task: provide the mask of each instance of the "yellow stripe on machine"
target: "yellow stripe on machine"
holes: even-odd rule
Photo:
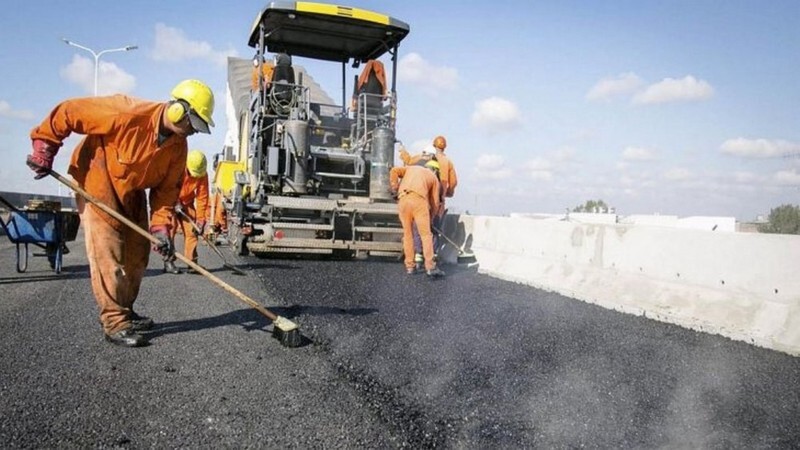
[[[390,25],[390,17],[386,15],[381,14],[366,10],[342,6],[309,2],[296,2],[296,10],[299,12],[305,12],[346,17],[351,17],[357,19],[386,25]]]

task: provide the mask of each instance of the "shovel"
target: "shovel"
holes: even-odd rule
[[[192,226],[196,234],[201,237],[206,244],[221,258],[223,262],[223,266],[231,270],[235,273],[239,275],[247,275],[242,270],[228,263],[225,257],[221,251],[204,235],[197,225],[187,214],[180,210],[176,210],[177,213],[185,218]]]
[[[302,336],[298,327],[295,323],[288,319],[277,315],[267,309],[262,305],[231,286],[182,254],[176,252],[175,257],[180,260],[225,290],[234,295],[240,300],[258,311],[272,321],[273,325],[272,335],[280,341],[282,345],[291,348],[300,346],[302,342]],[[128,219],[120,213],[109,207],[84,190],[72,181],[67,179],[52,169],[48,169],[48,173],[59,181],[108,214],[123,223],[155,245],[159,245],[161,241]]]

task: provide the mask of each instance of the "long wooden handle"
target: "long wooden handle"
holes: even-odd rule
[[[455,247],[458,251],[460,255],[463,251],[461,247],[448,237],[438,228],[432,225],[431,229],[437,233],[449,243]]]
[[[223,263],[224,261],[227,265],[227,261],[221,251],[214,246],[210,241],[202,232],[199,227],[187,214],[182,211],[177,211],[180,215],[184,217],[188,221],[189,221],[196,233],[219,257],[223,259]]]
[[[65,185],[108,214],[128,226],[139,234],[148,239],[152,244],[159,245],[161,241],[118,212],[103,203],[98,199],[88,193],[75,183],[67,179],[54,170],[50,170],[49,174]],[[272,321],[278,320],[278,316],[267,309],[262,305],[226,283],[202,267],[180,253],[176,253],[175,256],[190,267],[200,273],[225,290],[234,295],[242,301],[255,309]]]

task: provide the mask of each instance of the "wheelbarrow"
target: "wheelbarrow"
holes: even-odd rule
[[[10,211],[8,220],[4,221],[0,217],[0,224],[11,242],[16,245],[16,271],[22,273],[27,270],[29,245],[34,245],[44,250],[50,266],[57,274],[61,272],[63,256],[67,248],[65,243],[75,239],[80,221],[78,213],[49,210],[22,210],[12,205],[0,196],[0,200]]]

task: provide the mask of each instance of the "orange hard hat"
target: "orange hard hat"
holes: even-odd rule
[[[444,150],[446,148],[447,144],[445,137],[441,136],[437,136],[434,140],[433,142],[433,146],[440,150]]]

